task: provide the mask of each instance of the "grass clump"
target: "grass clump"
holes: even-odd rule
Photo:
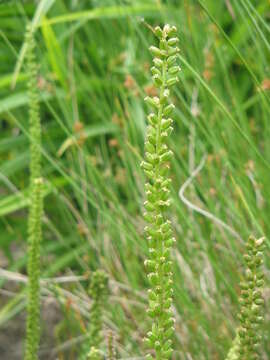
[[[178,41],[176,35],[177,29],[166,24],[163,29],[156,27],[154,31],[159,40],[159,47],[150,46],[150,50],[154,57],[153,61],[154,65],[151,69],[154,83],[159,92],[159,97],[146,97],[146,101],[154,110],[148,117],[149,124],[145,144],[145,159],[141,164],[148,179],[145,187],[146,197],[144,218],[149,224],[145,229],[149,247],[149,258],[145,263],[148,273],[148,277],[151,287],[149,291],[149,306],[148,313],[152,319],[152,329],[147,334],[145,341],[152,354],[148,354],[147,358],[160,360],[169,359],[173,351],[171,338],[174,331],[174,321],[171,307],[173,291],[172,286],[172,262],[170,258],[170,252],[174,239],[172,235],[171,223],[166,216],[166,210],[170,204],[169,189],[170,180],[168,176],[169,168],[168,162],[173,154],[166,144],[168,137],[173,130],[172,126],[173,120],[169,117],[175,106],[169,102],[170,87],[178,81],[177,75],[180,69],[175,63],[179,49],[176,45]]]

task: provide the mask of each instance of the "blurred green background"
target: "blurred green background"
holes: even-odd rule
[[[89,319],[88,278],[95,269],[104,268],[110,276],[110,300],[105,315],[105,333],[112,329],[119,359],[143,359],[144,352],[142,340],[150,325],[147,315],[147,282],[143,264],[147,254],[147,244],[143,234],[144,175],[139,166],[143,153],[147,109],[143,97],[156,94],[150,78],[151,56],[147,48],[156,42],[151,29],[167,22],[178,27],[181,50],[179,60],[182,71],[172,97],[176,106],[175,129],[169,144],[175,155],[172,164],[172,203],[170,214],[177,242],[173,251],[176,331],[174,341],[174,359],[224,359],[233,339],[237,325],[239,282],[242,277],[244,243],[250,234],[269,236],[270,156],[269,92],[270,88],[269,52],[270,48],[270,5],[268,0],[166,0],[80,0],[0,1],[0,318],[0,350],[4,359],[20,359],[24,336],[25,284],[26,263],[29,147],[24,34],[27,21],[31,21],[36,30],[43,143],[43,175],[46,183],[43,250],[42,255],[42,277],[50,280],[42,283],[43,321],[42,326],[41,359],[76,359]],[[265,264],[266,279],[263,359],[270,358],[268,245]],[[67,282],[54,282],[61,276],[66,276]]]

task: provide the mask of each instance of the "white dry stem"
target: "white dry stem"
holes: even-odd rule
[[[63,276],[59,277],[46,279],[45,278],[40,280],[42,284],[58,284],[82,281],[83,280],[87,280],[85,276]],[[28,277],[19,273],[10,271],[0,268],[0,278],[2,278],[11,281],[22,283],[27,283],[28,281]]]
[[[232,234],[235,237],[239,239],[243,242],[243,240],[241,237],[234,229],[211,213],[205,210],[190,202],[184,195],[185,190],[192,184],[193,179],[197,176],[204,166],[206,161],[207,155],[205,154],[202,159],[197,168],[196,167],[190,176],[184,183],[179,190],[179,194],[178,192],[179,197],[186,206],[192,210],[195,211],[208,218],[218,225],[222,227]]]

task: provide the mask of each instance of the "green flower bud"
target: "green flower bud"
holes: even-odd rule
[[[153,77],[154,84],[158,87],[162,85],[162,80],[160,76],[161,75],[155,74]]]
[[[158,38],[162,38],[163,33],[162,29],[158,26],[154,28],[154,32],[155,34]]]
[[[161,76],[161,72],[157,67],[153,66],[152,68],[151,66],[151,71],[153,75],[156,75]]]
[[[264,300],[260,298],[258,298],[254,300],[254,303],[257,305],[263,305],[264,304]]]
[[[246,269],[246,276],[247,280],[253,280],[253,275],[250,269]]]
[[[151,154],[154,154],[155,153],[155,149],[154,145],[149,142],[146,142],[145,146],[145,150]]]
[[[162,60],[158,58],[154,58],[153,61],[154,65],[159,68],[162,68],[163,62]]]
[[[149,201],[145,201],[144,204],[144,206],[146,210],[151,212],[155,211],[155,206],[151,203]]]
[[[151,124],[156,125],[158,120],[157,114],[156,116],[154,113],[150,113],[152,114],[149,114],[147,118],[148,118],[148,120]]]
[[[146,99],[144,99],[146,103],[154,108],[158,109],[159,105],[159,99],[156,97],[152,98],[148,96],[146,97],[144,98]]]
[[[152,179],[154,175],[154,173],[155,172],[144,169],[144,172],[149,179]]]
[[[246,254],[243,256],[245,261],[248,262],[250,262],[251,258],[252,259],[250,255]]]
[[[259,248],[264,244],[265,238],[263,237],[255,241],[255,245],[258,249]]]
[[[161,155],[168,151],[168,146],[165,144],[161,144],[158,151],[158,155]],[[161,125],[161,129],[162,131],[162,127]]]
[[[152,54],[158,58],[161,58],[162,57],[162,53],[160,49],[154,46],[150,46],[150,47],[149,49]]]
[[[174,85],[179,81],[177,77],[171,77],[173,78],[169,78],[167,81],[167,86],[170,87]]]
[[[177,56],[175,55],[171,55],[173,56],[169,56],[167,60],[167,64],[169,68],[170,67],[174,64],[177,59]]]
[[[147,212],[146,211],[143,215],[143,216],[145,220],[146,221],[150,223],[154,223],[155,219],[153,215]]]
[[[173,155],[172,151],[168,150],[170,151],[168,151],[162,155],[160,157],[160,162],[165,162],[170,160]]]
[[[143,169],[147,170],[151,170],[153,169],[153,165],[151,163],[144,161],[142,161],[140,165]]]
[[[170,92],[169,93],[169,89],[165,89],[163,93],[164,94],[161,94],[160,100],[160,104],[164,105],[168,100]]]
[[[167,46],[167,41],[163,39],[160,41],[160,49],[165,50],[166,50],[166,49],[168,45]]]
[[[177,32],[177,28],[175,26],[171,26],[167,32],[167,36],[170,37],[175,36]]]
[[[171,75],[175,75],[179,73],[181,69],[179,66],[173,66],[169,68],[168,73]]]
[[[169,104],[169,105],[165,107],[164,112],[163,112],[166,117],[170,115],[174,109],[176,107],[172,104]]]
[[[155,273],[150,273],[149,275],[148,273],[148,278],[150,283],[155,286],[158,284],[158,275]]]
[[[167,130],[173,122],[173,120],[169,118],[167,119],[162,119],[161,122],[161,129],[163,130]]]
[[[168,41],[168,45],[171,46],[175,46],[178,42],[179,41],[178,38],[174,37],[175,38],[170,38]]]
[[[154,271],[156,266],[156,262],[152,260],[145,260],[144,264],[146,268],[147,266],[148,270],[153,271]]]
[[[256,286],[259,288],[263,287],[265,282],[263,281],[265,280],[261,279],[256,281]]]
[[[179,52],[179,48],[177,47],[173,47],[175,48],[170,48],[168,51],[168,55],[171,56],[175,55]]]

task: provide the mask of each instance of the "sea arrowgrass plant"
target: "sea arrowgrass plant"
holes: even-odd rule
[[[26,339],[25,360],[33,360],[38,359],[38,350],[40,338],[40,286],[39,282],[40,274],[40,249],[42,237],[42,225],[43,203],[42,190],[43,182],[41,176],[41,127],[39,105],[37,81],[37,67],[35,53],[35,41],[29,25],[26,32],[26,42],[28,43],[27,64],[29,106],[30,140],[30,152],[31,156],[30,165],[30,204],[28,224],[28,260],[27,269],[29,281],[28,286],[27,320]]]
[[[148,179],[145,185],[146,196],[144,217],[148,224],[145,229],[149,247],[149,259],[145,261],[150,285],[149,294],[149,304],[148,313],[152,319],[152,327],[145,339],[146,346],[150,350],[147,355],[147,359],[165,360],[170,358],[172,354],[172,336],[174,332],[174,321],[171,307],[173,291],[172,286],[172,262],[170,258],[171,246],[175,240],[172,235],[171,223],[166,216],[166,210],[170,204],[170,194],[169,187],[171,179],[168,177],[169,167],[168,163],[173,154],[167,145],[167,140],[173,129],[172,125],[173,121],[170,116],[174,108],[173,104],[169,102],[170,89],[178,80],[177,76],[180,69],[176,64],[178,50],[177,46],[178,40],[176,36],[177,30],[175,26],[165,25],[163,29],[156,27],[154,32],[159,41],[159,47],[151,46],[150,50],[154,57],[152,71],[154,83],[160,94],[156,97],[146,97],[144,101],[152,107],[153,111],[148,117],[149,124],[147,130],[145,145],[145,159],[141,165]]]
[[[247,252],[244,256],[246,264],[246,268],[244,281],[240,283],[241,293],[239,301],[241,306],[240,312],[238,316],[241,323],[231,349],[228,354],[226,360],[255,360],[260,358],[259,354],[259,350],[261,339],[260,330],[263,320],[263,307],[264,301],[262,295],[262,289],[264,285],[264,274],[260,268],[263,262],[263,256],[264,238],[256,239],[251,236],[248,240],[246,247]]]
[[[102,270],[97,270],[92,274],[90,282],[89,290],[89,294],[93,301],[91,308],[89,328],[87,334],[87,340],[83,345],[82,350],[80,356],[80,360],[89,359],[95,359],[101,356],[100,346],[102,342],[103,313],[105,307],[109,292],[108,283],[108,275]]]

